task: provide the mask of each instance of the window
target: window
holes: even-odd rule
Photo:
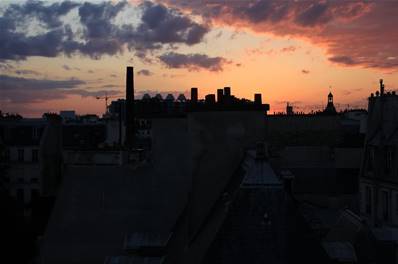
[[[23,162],[24,160],[24,149],[18,149],[18,160],[19,162]]]
[[[39,136],[39,128],[37,127],[33,127],[32,130],[32,135],[33,139],[37,139]]]
[[[372,191],[370,186],[366,186],[365,189],[365,212],[367,215],[371,215],[372,213]]]
[[[38,149],[32,149],[32,162],[38,162]]]
[[[382,216],[384,221],[388,221],[389,217],[389,193],[386,191],[382,191],[381,193],[382,211]]]

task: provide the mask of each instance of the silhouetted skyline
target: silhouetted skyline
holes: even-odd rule
[[[24,116],[37,117],[46,112],[58,112],[62,110],[75,110],[80,114],[91,113],[101,115],[104,111],[103,102],[95,97],[124,97],[124,66],[133,64],[136,69],[136,98],[141,98],[143,94],[184,94],[188,97],[190,87],[198,87],[200,98],[226,86],[232,87],[236,96],[240,98],[251,98],[255,92],[262,93],[264,101],[270,104],[270,113],[284,111],[287,101],[299,112],[322,110],[327,102],[324,94],[333,92],[336,110],[347,108],[366,108],[366,98],[374,89],[379,79],[384,79],[389,90],[395,90],[398,83],[396,45],[384,43],[395,43],[398,6],[396,1],[367,2],[349,1],[316,2],[312,1],[275,1],[271,0],[251,1],[194,1],[113,1],[41,1],[32,2],[7,0],[0,3],[1,26],[2,30],[0,52],[0,109],[4,112],[19,113]]]

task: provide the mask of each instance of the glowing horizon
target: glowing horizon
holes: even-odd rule
[[[40,116],[45,112],[58,112],[62,110],[74,110],[80,114],[91,113],[101,115],[105,110],[105,101],[95,99],[107,93],[114,98],[124,98],[125,66],[133,66],[135,70],[136,99],[140,99],[142,93],[188,94],[191,87],[198,87],[200,97],[229,85],[236,97],[253,100],[254,93],[262,93],[263,102],[270,104],[270,113],[284,111],[287,102],[291,103],[298,112],[324,109],[329,91],[333,93],[337,109],[352,108],[366,108],[368,95],[378,89],[378,79],[384,79],[387,91],[394,90],[398,82],[398,49],[394,44],[398,39],[394,25],[398,20],[394,12],[398,10],[398,3],[370,3],[358,1],[342,2],[311,1],[304,3],[289,2],[288,6],[273,0],[239,2],[240,6],[230,6],[222,2],[197,9],[198,1],[169,0],[160,2],[137,1],[125,2],[121,1],[84,3],[80,2],[31,2],[30,6],[23,1],[0,4],[0,25],[3,29],[0,47],[0,111],[18,113],[28,117]]]

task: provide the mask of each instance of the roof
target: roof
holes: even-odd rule
[[[124,244],[124,248],[127,252],[132,253],[138,252],[142,253],[142,256],[145,251],[146,255],[151,255],[151,256],[155,255],[160,256],[164,254],[167,245],[172,235],[172,232],[145,232],[147,233],[139,232],[135,232],[126,235]]]
[[[124,256],[107,256],[105,260],[104,264],[159,264],[163,263],[163,258],[155,257],[142,257]]]
[[[178,216],[186,203],[189,177],[180,173],[172,173],[167,170],[160,171],[145,167],[134,169],[129,166],[72,166],[67,168],[63,183],[59,193],[43,240],[41,254],[45,263],[55,263],[59,264],[68,263],[103,263],[106,256],[122,256],[127,254],[123,244],[125,237],[135,233],[167,233],[172,229]],[[162,241],[153,237],[141,235],[141,242]],[[138,239],[135,239],[133,244],[138,245]],[[131,262],[135,263],[147,263],[145,262]]]
[[[323,242],[322,245],[326,252],[330,258],[341,262],[349,262],[356,263],[357,261],[355,250],[351,243],[347,242]]]
[[[276,175],[268,162],[254,160],[253,155],[254,155],[253,151],[249,151],[250,161],[249,160],[250,166],[242,182],[241,187],[282,187],[282,183]],[[246,164],[243,165],[246,166]]]

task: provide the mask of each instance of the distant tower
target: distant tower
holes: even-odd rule
[[[328,94],[328,105],[329,103],[333,104],[333,96],[331,92]]]
[[[328,95],[328,100],[327,105],[324,111],[325,114],[329,114],[332,115],[337,113],[337,112],[334,105],[333,100],[333,94],[330,92]]]
[[[288,101],[287,103],[286,110],[286,114],[289,115],[293,115],[294,114],[293,110],[293,106],[290,105]]]

